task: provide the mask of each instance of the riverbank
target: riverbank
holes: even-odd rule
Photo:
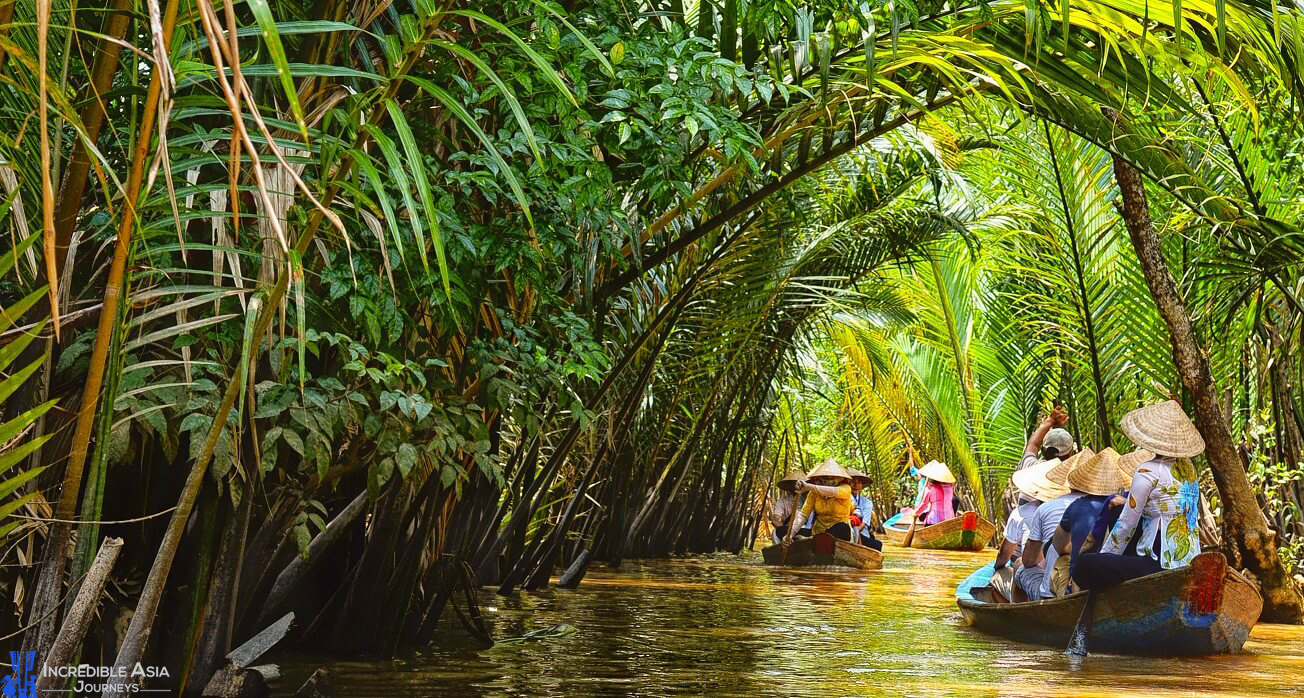
[[[486,617],[500,640],[563,623],[577,630],[559,638],[501,645],[484,652],[450,650],[419,654],[398,660],[333,662],[339,695],[351,698],[446,695],[585,695],[604,694],[663,695],[670,692],[737,696],[844,695],[1140,695],[1203,696],[1304,695],[1304,688],[1291,679],[1304,669],[1304,627],[1257,625],[1242,655],[1195,659],[1145,659],[1098,655],[1073,663],[1059,651],[1008,642],[964,627],[954,602],[955,584],[989,555],[908,550],[888,546],[884,570],[856,574],[763,568],[756,553],[626,563],[618,572],[595,566],[578,592],[549,591],[504,598],[485,593]],[[290,695],[321,659],[283,657],[282,695]]]

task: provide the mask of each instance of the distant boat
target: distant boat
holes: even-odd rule
[[[985,548],[996,532],[996,525],[973,512],[966,512],[960,516],[929,526],[917,526],[911,546],[915,548],[966,551],[979,551]],[[896,545],[902,545],[909,528],[909,516],[899,513],[883,523],[884,539]]]
[[[1196,556],[1188,566],[1139,578],[1097,593],[1090,647],[1092,652],[1157,656],[1200,656],[1240,652],[1264,605],[1255,584],[1228,566],[1222,553],[1208,552]],[[1086,591],[1039,602],[999,603],[988,585],[993,569],[991,563],[971,574],[957,589],[957,602],[968,624],[983,631],[1020,641],[1065,648],[1086,601]]]
[[[762,554],[765,564],[799,567],[804,566],[841,566],[864,570],[873,570],[882,568],[883,555],[878,551],[868,547],[840,540],[827,533],[821,533],[808,538],[795,539],[790,543],[786,556],[783,552],[783,545],[778,544],[763,548]]]

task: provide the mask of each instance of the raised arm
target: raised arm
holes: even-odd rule
[[[1137,469],[1129,492],[1118,520],[1106,536],[1101,549],[1102,553],[1121,554],[1126,548],[1133,535],[1140,520],[1142,511],[1157,481],[1153,473],[1143,466]]]
[[[1060,407],[1056,405],[1051,412],[1031,434],[1025,447],[1024,455],[1037,455],[1041,448],[1042,443],[1047,433],[1053,428],[1061,426],[1067,423],[1068,419],[1067,413]]]

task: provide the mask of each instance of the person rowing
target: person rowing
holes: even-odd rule
[[[792,470],[785,477],[776,483],[777,494],[771,505],[770,514],[770,522],[773,533],[773,542],[777,543],[787,537],[788,528],[797,510],[799,498],[796,487],[797,483],[803,479],[804,475],[800,470]]]
[[[853,541],[850,520],[853,507],[852,497],[851,474],[831,457],[809,473],[806,479],[796,483],[797,491],[807,493],[806,499],[793,525],[800,531],[803,525],[813,514],[815,518],[811,531],[812,536],[826,531],[834,537],[849,542]]]
[[[955,510],[953,500],[955,477],[944,463],[934,460],[919,469],[926,482],[924,500],[914,513],[915,518],[925,526],[937,524],[955,517]]]

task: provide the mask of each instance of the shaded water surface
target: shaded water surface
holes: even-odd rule
[[[871,572],[789,570],[763,567],[756,553],[627,563],[617,572],[596,565],[578,591],[547,591],[506,598],[484,593],[485,614],[498,639],[566,623],[579,629],[564,637],[499,646],[483,652],[449,650],[419,654],[392,661],[332,661],[340,698],[449,695],[662,695],[673,693],[756,696],[828,695],[1104,696],[1127,695],[1304,695],[1304,628],[1264,625],[1256,627],[1242,655],[1197,659],[1146,659],[1097,655],[1072,663],[1058,650],[1014,643],[964,627],[953,598],[955,585],[991,555],[908,550],[887,546],[885,569]],[[281,657],[284,695],[289,695],[322,660]]]

